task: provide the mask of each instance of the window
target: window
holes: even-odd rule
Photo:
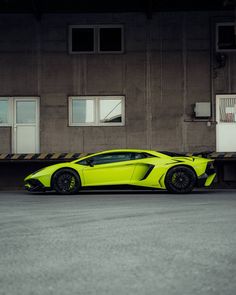
[[[109,163],[125,161],[136,160],[142,159],[150,157],[155,157],[154,155],[150,155],[146,153],[123,152],[116,152],[114,153],[108,153],[100,155],[94,156],[89,157],[83,160],[76,162],[78,164],[87,166],[92,165],[90,166],[101,164],[105,164]]]
[[[99,52],[121,52],[122,50],[122,28],[120,27],[106,28],[104,27],[99,29]]]
[[[73,28],[72,26],[71,31],[71,48],[72,52],[87,52],[87,53],[95,51],[94,50],[94,29],[92,28]]]
[[[148,157],[148,155],[144,153],[133,153],[132,158],[133,159],[138,160],[139,159],[143,159]]]
[[[216,51],[220,52],[223,51],[235,51],[236,49],[236,41],[235,28],[235,24],[233,23],[228,22],[226,23],[218,23],[216,26]]]
[[[74,96],[69,98],[69,126],[124,126],[124,96],[98,96],[94,97],[86,96]]]
[[[19,124],[27,124],[36,123],[36,101],[16,101],[16,123]]]
[[[9,126],[11,125],[10,118],[10,100],[7,98],[0,98],[0,126]]]
[[[90,99],[72,99],[72,124],[93,124],[94,122],[94,100]]]
[[[70,25],[69,28],[69,53],[73,54],[76,53],[123,53],[123,26],[121,25]]]
[[[226,122],[232,123],[236,122],[236,98],[230,98],[224,97],[226,98],[220,98],[219,104],[220,118],[220,122],[221,122],[228,123]]]
[[[100,99],[99,104],[99,123],[109,124],[110,123],[121,123],[122,121],[122,100],[120,99]]]
[[[93,165],[106,164],[118,162],[124,161],[128,161],[131,160],[131,153],[108,153],[110,154],[106,154],[95,156],[91,158],[90,159]]]
[[[118,162],[127,161],[131,160],[132,153],[130,152],[122,152],[118,153],[108,153],[95,156],[94,156],[78,162],[77,163],[81,165],[93,165],[106,164]]]

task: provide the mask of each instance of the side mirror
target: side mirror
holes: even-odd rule
[[[90,167],[94,167],[93,162],[93,160],[89,159],[87,159],[87,162]]]

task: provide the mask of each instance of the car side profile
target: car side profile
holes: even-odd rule
[[[211,185],[216,175],[213,165],[213,160],[194,156],[189,157],[168,152],[159,152],[148,150],[126,149],[119,149],[100,152],[77,159],[71,162],[55,164],[42,169],[31,174],[25,178],[25,188],[30,191],[49,191],[53,190],[60,194],[77,194],[81,189],[102,186],[117,186],[128,185],[138,187],[147,187],[157,189],[167,190],[172,193],[189,193],[196,187],[206,187]]]

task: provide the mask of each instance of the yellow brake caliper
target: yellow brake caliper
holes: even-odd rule
[[[73,189],[75,185],[75,177],[72,177],[71,180],[69,189]]]

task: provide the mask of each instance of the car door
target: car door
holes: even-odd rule
[[[135,167],[135,165],[131,159],[132,153],[126,152],[114,152],[112,153],[108,153],[102,154],[88,158],[86,161],[77,162],[79,163],[77,164],[84,165],[84,169],[82,170],[84,181],[85,186],[103,185],[112,185],[125,184],[129,184]]]

